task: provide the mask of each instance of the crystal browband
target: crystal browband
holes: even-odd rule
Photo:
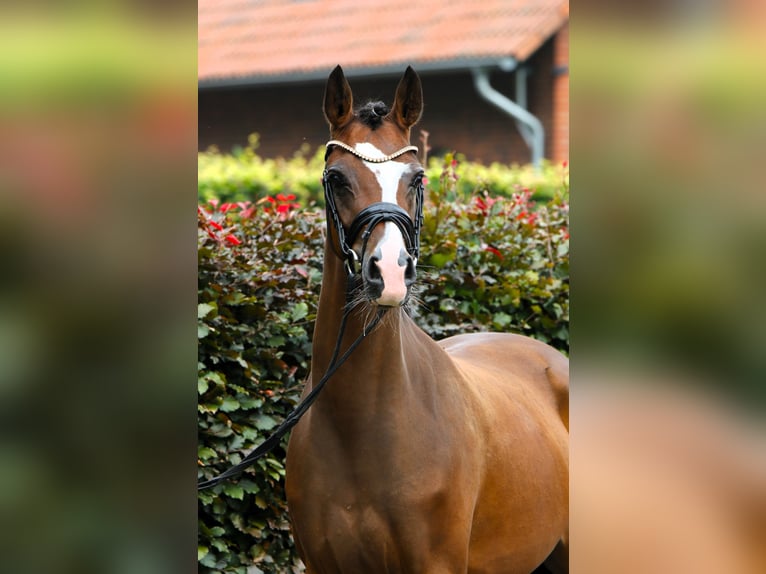
[[[326,143],[327,148],[334,145],[340,147],[365,161],[373,163],[383,163],[394,159],[410,151],[418,152],[418,147],[413,145],[407,146],[391,154],[380,157],[372,157],[358,151],[354,148],[338,140],[331,140]]]

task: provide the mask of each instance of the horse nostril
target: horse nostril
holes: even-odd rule
[[[377,264],[380,258],[374,255],[368,258],[366,269],[366,277],[367,281],[374,283],[382,283],[382,276],[379,268]]]
[[[416,270],[415,261],[412,257],[408,256],[407,259],[405,273],[404,272],[405,284],[408,286],[412,285],[416,279]]]

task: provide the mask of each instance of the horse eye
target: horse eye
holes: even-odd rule
[[[329,172],[326,177],[328,184],[335,195],[339,197],[347,195],[352,193],[351,187],[347,179],[342,174],[335,172]]]

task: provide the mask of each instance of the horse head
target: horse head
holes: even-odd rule
[[[417,147],[410,145],[410,128],[420,119],[423,105],[421,82],[416,73],[408,66],[398,86],[391,109],[382,102],[370,102],[355,109],[351,89],[339,65],[329,75],[324,98],[324,115],[330,126],[331,139],[327,145],[325,172],[323,176],[330,242],[336,254],[343,259],[350,276],[360,275],[366,300],[381,306],[400,306],[406,303],[415,280],[423,202],[423,168],[417,157]]]

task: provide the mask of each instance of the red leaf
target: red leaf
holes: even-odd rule
[[[230,234],[231,235],[228,235],[224,238],[226,242],[232,245],[240,245],[242,242],[237,238],[235,236]]]
[[[494,247],[488,245],[488,246],[485,247],[485,251],[487,251],[493,254],[503,261],[504,257],[500,251]]]

